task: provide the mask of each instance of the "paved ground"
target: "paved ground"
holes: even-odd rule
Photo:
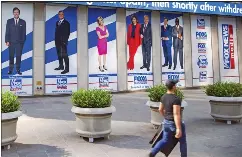
[[[109,140],[98,140],[93,143],[89,143],[78,136],[75,131],[75,118],[71,110],[70,97],[56,97],[34,98],[25,98],[21,99],[23,105],[22,108],[24,115],[19,119],[17,132],[19,136],[15,143],[12,146],[10,150],[2,150],[2,157],[145,157],[151,148],[148,142],[155,132],[150,122],[150,115],[149,108],[144,105],[147,100],[147,93],[138,92],[140,93],[115,94],[113,98],[113,105],[116,107],[117,111],[113,116],[112,126],[113,130]],[[242,138],[241,136],[242,124],[229,125],[222,123],[214,122],[209,113],[209,105],[204,94],[198,90],[185,90],[186,99],[189,105],[185,110],[184,117],[187,126],[188,146],[188,157],[242,157]],[[170,157],[179,157],[179,144],[172,153]],[[158,157],[163,156],[159,153]]]

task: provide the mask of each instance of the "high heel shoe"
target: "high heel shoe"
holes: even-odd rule
[[[107,69],[103,64],[103,69],[107,71]]]
[[[104,70],[100,67],[102,66],[99,66],[99,70],[102,72],[104,72]]]

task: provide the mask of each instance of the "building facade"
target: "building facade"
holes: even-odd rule
[[[168,79],[180,79],[179,87],[200,87],[219,81],[242,82],[242,4],[217,2],[94,2],[18,3],[2,3],[2,91],[11,91],[21,96],[34,95],[69,94],[81,88],[88,89],[104,89],[112,91],[132,91],[144,89],[159,84]],[[15,7],[20,10],[19,21],[14,22],[14,16],[18,17]]]

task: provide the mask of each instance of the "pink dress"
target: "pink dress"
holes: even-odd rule
[[[102,55],[107,54],[107,38],[105,38],[99,39],[98,37],[98,42],[97,46],[99,55]],[[96,27],[96,31],[99,31],[101,36],[103,36],[107,34],[106,32],[107,30],[106,26],[104,26],[104,30],[100,29],[102,28]]]

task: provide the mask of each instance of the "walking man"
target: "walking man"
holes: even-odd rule
[[[152,35],[151,24],[149,22],[149,17],[150,16],[146,15],[144,17],[144,24],[141,25],[140,34],[141,34],[142,42],[142,48],[143,62],[143,66],[139,68],[141,69],[146,68],[147,68],[147,71],[150,71],[151,54],[152,39]]]
[[[166,18],[164,18],[164,25],[161,26],[161,36],[163,51],[164,56],[165,60],[165,62],[162,67],[165,67],[169,65],[168,69],[171,69],[172,63],[171,46],[172,48],[172,28],[169,24],[168,26],[168,19]]]
[[[176,68],[177,62],[177,55],[179,52],[179,58],[181,69],[183,69],[183,27],[179,25],[179,20],[177,17],[175,20],[175,27],[174,25],[172,30],[173,42],[174,53],[173,60],[174,66],[173,70],[177,69]]]
[[[7,20],[5,36],[5,42],[6,44],[9,48],[9,70],[8,74],[11,75],[13,71],[14,65],[14,57],[16,53],[16,68],[17,74],[22,75],[21,70],[20,72],[21,64],[21,59],[23,47],[26,39],[26,24],[25,20],[19,18],[20,12],[20,8],[19,10],[16,6],[14,9],[13,7],[13,12],[14,18],[12,18]]]
[[[64,13],[63,11],[59,11],[58,16],[59,14],[59,21],[56,22],[55,39],[55,43],[58,57],[59,63],[59,67],[54,69],[57,70],[65,70],[61,72],[61,74],[65,74],[69,72],[69,59],[67,51],[67,47],[68,41],[70,34],[70,23],[65,19],[64,18]],[[63,63],[63,59],[65,62],[65,68],[63,64]]]
[[[156,154],[163,148],[167,145],[171,144],[171,141],[174,136],[179,139],[180,147],[181,157],[187,157],[187,147],[186,138],[185,125],[182,121],[181,116],[181,100],[175,95],[177,80],[168,80],[166,83],[167,91],[168,92],[161,97],[161,101],[159,109],[159,112],[164,116],[163,127],[163,136],[161,140],[157,142],[157,143],[152,150],[149,155],[149,157],[155,157]]]

